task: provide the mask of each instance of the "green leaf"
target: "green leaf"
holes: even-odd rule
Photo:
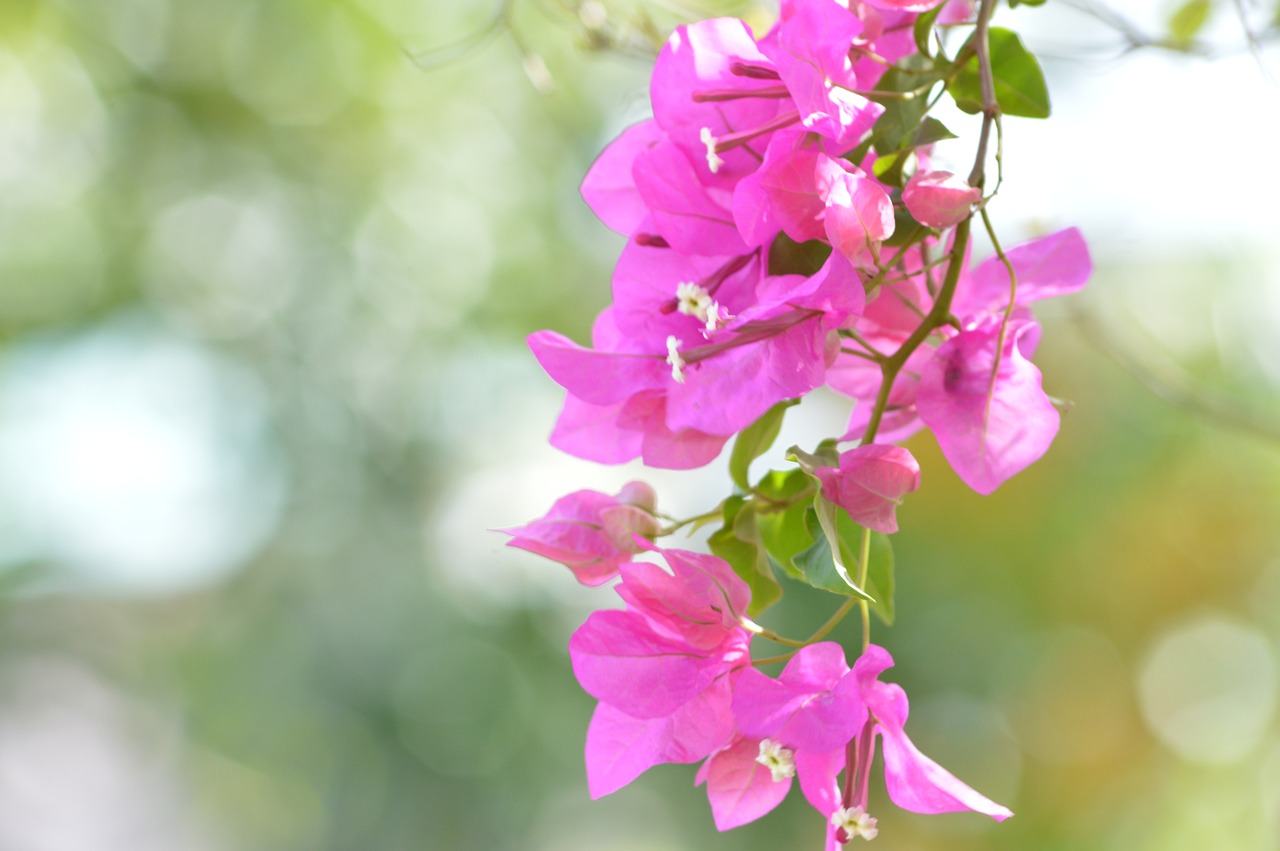
[[[1017,8],[1019,5],[1031,7],[1038,7],[1043,5],[1047,0],[1009,0],[1009,4],[1010,8]]]
[[[771,471],[756,485],[755,491],[764,498],[756,500],[756,522],[761,542],[771,557],[784,572],[793,578],[802,579],[802,574],[793,562],[794,557],[814,542],[805,524],[805,515],[811,501],[804,496],[815,489],[812,479],[800,469],[787,472]]]
[[[795,556],[794,563],[801,573],[803,580],[814,587],[837,594],[872,601],[872,597],[854,584],[845,566],[844,555],[845,548],[841,546],[842,556],[834,559],[831,546],[815,508],[806,511],[806,527],[813,540],[813,544]]]
[[[891,541],[887,535],[872,531],[871,535],[867,578],[865,590],[875,598],[875,602],[870,604],[870,608],[888,627],[893,624],[895,615],[894,596],[895,591],[894,570],[894,559]]]
[[[921,235],[929,233],[911,215],[905,206],[894,206],[895,228],[893,234],[881,243],[886,247],[900,247],[908,244]]]
[[[867,600],[870,608],[885,625],[892,625],[895,616],[894,597],[894,561],[890,539],[881,533],[871,532],[867,576],[862,595],[850,584],[845,583],[831,557],[831,550],[815,511],[810,510],[806,516],[807,529],[814,537],[814,543],[794,559],[801,569],[804,580],[813,586],[839,594]],[[849,518],[846,512],[834,506],[834,522],[843,564],[855,573],[861,553],[861,542],[864,529]]]
[[[710,536],[708,543],[712,553],[728,562],[737,574],[751,588],[751,602],[746,613],[753,618],[781,599],[782,589],[774,573],[774,564],[762,545],[756,522],[753,503],[735,495],[724,502],[725,525]]]
[[[839,453],[835,441],[822,441],[814,453],[807,452],[794,445],[787,450],[786,459],[796,462],[803,471],[811,475],[817,468],[827,466],[839,466]]]
[[[734,443],[729,462],[729,473],[734,483],[744,491],[750,489],[748,474],[750,463],[769,449],[777,438],[782,425],[786,409],[799,403],[799,399],[778,402],[756,421],[739,433]]]
[[[1187,0],[1174,11],[1169,21],[1169,33],[1172,40],[1181,43],[1188,43],[1195,37],[1208,21],[1212,7],[1212,0]]]
[[[1047,88],[1040,65],[1013,31],[992,26],[989,31],[989,43],[995,95],[1002,114],[1035,118],[1047,118],[1050,114],[1050,104]],[[975,53],[965,62],[960,71],[947,87],[959,108],[967,113],[977,113],[982,111],[982,97],[978,58]],[[973,36],[961,51],[971,47]]]
[[[915,148],[941,141],[958,137],[953,133],[940,121],[932,117],[925,117],[910,143],[910,148]]]
[[[872,128],[872,143],[877,152],[886,153],[901,150],[915,133],[927,111],[928,103],[927,91],[919,91],[941,80],[941,75],[928,61],[918,57],[912,57],[910,62],[890,67],[882,76],[876,87],[876,91],[899,93],[919,93],[915,96],[907,99],[899,98],[879,98],[885,109]],[[871,100],[878,100],[872,93]]]
[[[799,244],[783,233],[779,233],[770,246],[768,260],[768,275],[801,274],[807,277],[811,276],[820,270],[832,252],[831,245],[821,240],[811,240]]]
[[[941,3],[937,6],[919,15],[915,21],[913,34],[916,45],[921,55],[928,57],[932,55],[930,39],[936,21],[945,3]]]

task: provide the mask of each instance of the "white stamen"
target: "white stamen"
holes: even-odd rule
[[[700,141],[706,146],[707,154],[707,162],[709,169],[714,175],[724,163],[722,158],[718,156],[716,149],[717,141],[711,132],[710,127],[702,127],[700,134]]]
[[[773,782],[778,782],[795,776],[794,750],[783,747],[779,742],[766,738],[760,741],[758,756],[755,761],[765,766],[770,770]]]
[[[839,808],[831,815],[830,822],[832,826],[843,829],[849,840],[860,837],[869,841],[878,835],[877,820],[870,816],[861,807],[855,806],[847,808]]]
[[[666,338],[666,344],[668,352],[666,361],[672,368],[672,378],[679,383],[683,383],[685,379],[683,369],[685,362],[679,353],[678,349],[680,340],[673,335]]]
[[[708,313],[708,308],[715,303],[707,290],[696,283],[682,282],[677,285],[676,295],[678,311],[682,314],[694,316],[705,323]]]
[[[705,333],[708,334],[717,330],[732,317],[718,302],[712,300],[706,311],[705,326]]]

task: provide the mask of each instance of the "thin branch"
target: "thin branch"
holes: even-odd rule
[[[1100,322],[1080,307],[1072,311],[1072,318],[1084,339],[1128,373],[1156,397],[1211,424],[1242,432],[1272,443],[1280,444],[1280,418],[1246,407],[1235,401],[1206,391],[1171,363],[1160,365],[1142,361],[1112,339]]]

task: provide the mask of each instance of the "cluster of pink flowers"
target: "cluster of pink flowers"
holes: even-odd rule
[[[927,427],[956,473],[977,492],[989,493],[1044,454],[1057,433],[1060,418],[1031,361],[1041,331],[1028,305],[1082,288],[1091,265],[1081,234],[1068,228],[968,267],[968,222],[984,199],[980,181],[929,168],[930,146],[918,144],[892,177],[875,170],[880,155],[870,142],[885,108],[875,93],[888,68],[918,52],[916,19],[941,0],[783,0],[777,24],[759,39],[737,18],[707,20],[676,29],[658,56],[651,83],[653,118],[630,127],[601,154],[582,184],[583,198],[604,223],[629,238],[613,275],[613,302],[595,321],[590,349],[548,330],[532,334],[528,343],[545,371],[569,393],[550,442],[588,460],[688,469],[712,462],[728,441],[779,405],[826,385],[853,399],[852,415],[838,437],[848,448],[801,459],[820,507],[840,506],[863,530],[863,562],[871,533],[897,532],[896,506],[920,485],[920,466],[898,442]],[[513,545],[564,563],[588,586],[613,580],[626,608],[595,612],[574,635],[569,647],[576,677],[599,704],[587,733],[587,779],[593,797],[616,791],[654,764],[700,762],[716,824],[723,830],[753,820],[776,806],[797,776],[806,799],[828,819],[828,849],[877,832],[867,810],[870,769],[879,735],[888,795],[900,807],[925,814],[970,809],[1002,820],[1012,813],[966,786],[919,752],[904,733],[908,705],[902,689],[877,679],[893,663],[885,649],[867,643],[851,669],[837,643],[801,641],[777,678],[754,668],[749,643],[760,630],[747,616],[752,594],[736,562],[652,544],[664,534],[651,489],[634,482],[616,496],[582,490],[559,500],[546,517],[509,532]],[[973,13],[968,3],[952,0],[933,20],[960,25]],[[830,514],[821,517],[834,554]],[[843,580],[866,600],[834,556]]]
[[[598,566],[643,549],[659,554],[671,570],[650,562],[626,561],[612,567],[625,609],[597,611],[573,634],[569,646],[574,672],[584,689],[599,701],[586,735],[586,771],[592,798],[620,790],[654,764],[703,762],[696,783],[705,784],[716,826],[723,831],[753,821],[779,805],[797,776],[805,798],[828,820],[828,850],[858,837],[869,839],[877,835],[876,819],[868,814],[869,783],[877,736],[881,738],[886,788],[895,805],[917,813],[975,810],[1002,821],[1013,813],[969,788],[918,750],[904,732],[909,706],[901,687],[877,679],[893,662],[887,650],[871,644],[850,669],[839,644],[821,641],[798,649],[776,680],[752,668],[747,612],[751,591],[726,562],[711,555],[654,547],[639,536],[604,553],[566,526],[556,541],[548,533],[559,521],[545,518],[513,532],[513,545],[527,548],[530,537],[551,545],[586,584],[598,581],[601,573],[581,574],[582,556],[593,552]],[[554,513],[566,513],[568,499],[583,524],[604,530],[608,513],[625,504],[598,492],[582,491],[558,502]]]

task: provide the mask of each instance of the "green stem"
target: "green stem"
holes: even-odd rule
[[[908,359],[935,329],[945,324],[950,313],[950,305],[958,284],[971,229],[971,218],[966,218],[956,226],[954,242],[945,280],[932,308],[906,341],[896,351],[881,362],[882,381],[876,401],[861,441],[863,445],[873,442],[888,402],[894,381]]]
[[[871,530],[867,528],[863,528],[862,532],[858,581],[858,586],[865,589],[869,566]],[[862,647],[864,653],[870,645],[870,615],[867,600],[858,600],[862,619]]]
[[[826,637],[843,619],[853,607],[857,601],[853,598],[849,598],[820,628],[811,635],[807,641],[809,643],[816,643]]]

